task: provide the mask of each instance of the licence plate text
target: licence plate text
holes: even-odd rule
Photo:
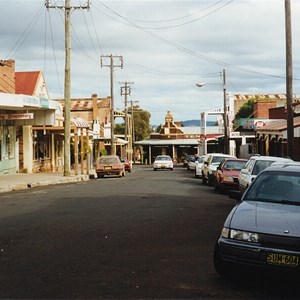
[[[282,265],[287,266],[294,267],[298,266],[299,262],[299,258],[298,256],[282,254],[274,253],[267,253],[267,258],[266,256],[267,262],[267,263],[271,264]]]

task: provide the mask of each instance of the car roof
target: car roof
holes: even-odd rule
[[[215,156],[224,157],[225,158],[226,157],[231,158],[235,158],[235,156],[234,155],[219,153],[209,153],[205,156],[209,157],[210,156]]]
[[[231,161],[229,160],[238,161],[245,161],[245,162],[249,160],[244,158],[229,157],[225,157],[223,161]]]
[[[278,171],[283,172],[291,172],[300,173],[300,162],[291,161],[289,162],[276,162],[262,171],[263,172],[271,171],[274,172]]]
[[[257,155],[259,156],[253,156],[249,158],[252,160],[262,160],[271,161],[269,160],[274,161],[284,161],[288,162],[288,161],[292,162],[293,160],[289,158],[282,157],[268,156],[261,156]]]

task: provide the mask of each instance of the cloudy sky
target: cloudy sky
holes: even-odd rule
[[[226,69],[227,94],[264,94],[285,93],[285,0],[160,0],[110,1],[90,0],[90,10],[82,9],[72,10],[71,18],[72,26],[72,80],[71,97],[89,97],[95,92],[100,97],[110,96],[110,75],[108,67],[101,67],[100,62],[102,55],[104,65],[108,63],[104,57],[111,54],[123,57],[123,68],[114,67],[114,88],[115,108],[124,109],[124,97],[119,94],[124,81],[132,82],[129,100],[136,101],[141,108],[151,113],[151,124],[163,123],[166,112],[171,111],[177,121],[195,119],[199,119],[201,112],[223,106],[222,78],[220,74]],[[62,98],[64,93],[64,10],[52,8],[47,10],[43,0],[0,0],[1,9],[0,30],[0,59],[14,59],[16,63],[16,71],[26,71],[39,70],[43,71],[51,98]],[[300,1],[291,0],[292,16],[294,94],[300,94]],[[86,0],[70,0],[73,6],[86,5]],[[65,1],[49,0],[50,6],[63,5]],[[206,83],[201,89],[195,83]]]

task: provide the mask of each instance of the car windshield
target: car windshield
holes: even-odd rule
[[[227,170],[241,170],[244,166],[246,162],[247,161],[239,161],[231,160],[233,161],[229,161],[225,162],[224,167]]]
[[[300,199],[299,195],[300,189],[300,175],[292,172],[279,172],[263,172],[251,185],[249,189],[246,193],[243,199],[245,201],[253,201],[270,202],[287,204],[300,205]]]

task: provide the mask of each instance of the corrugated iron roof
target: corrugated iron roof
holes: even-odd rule
[[[287,120],[280,120],[272,122],[271,122],[262,127],[258,128],[257,129],[258,132],[275,131],[283,131],[287,129]],[[294,117],[294,127],[299,127],[300,125],[300,116],[296,117]]]
[[[89,123],[83,119],[79,117],[73,117],[72,119],[71,117],[71,122],[78,128],[89,128]]]
[[[16,90],[16,94],[21,94],[34,96],[35,89],[39,76],[41,72],[39,71],[30,71],[28,72],[15,72],[15,80]]]
[[[275,100],[280,99],[286,99],[286,94],[234,94],[234,99],[239,100],[250,100],[251,98],[260,99],[264,98],[265,99]]]
[[[92,111],[93,109],[93,99],[89,98],[81,98],[79,99],[71,99],[70,103],[70,107],[71,111]],[[100,108],[109,108],[109,104],[105,106],[105,100],[106,102],[107,98],[98,98],[97,100],[99,109]],[[65,102],[64,99],[56,99],[56,101],[60,103],[64,106]]]

